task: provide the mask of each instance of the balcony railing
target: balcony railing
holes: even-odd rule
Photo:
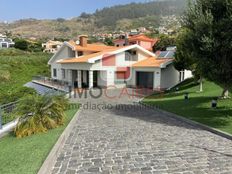
[[[2,129],[2,126],[16,119],[13,113],[13,112],[15,109],[18,103],[19,102],[13,102],[8,104],[2,105],[0,107],[0,129]]]
[[[33,82],[47,87],[61,91],[68,92],[69,90],[69,86],[70,86],[69,82],[66,81],[53,79],[48,77],[40,76],[34,76],[33,78]]]

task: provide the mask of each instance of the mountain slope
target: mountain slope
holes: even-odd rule
[[[55,20],[46,20],[26,19],[17,21],[13,23],[8,24],[0,23],[0,33],[6,31],[11,31],[13,35],[19,35],[25,37],[48,38],[73,38],[80,34],[89,34],[97,32],[106,31],[111,31],[123,29],[123,30],[127,29],[140,27],[144,26],[147,27],[151,26],[154,27],[158,27],[160,23],[160,16],[173,15],[179,15],[183,12],[186,5],[186,0],[169,0],[165,1],[156,1],[144,3],[133,3],[126,5],[119,5],[99,10],[92,14],[83,13],[78,17],[68,20],[60,18]]]

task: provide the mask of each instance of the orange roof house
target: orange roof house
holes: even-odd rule
[[[120,46],[131,45],[135,44],[139,45],[144,48],[150,51],[154,50],[153,49],[153,46],[160,40],[158,39],[154,39],[150,38],[143,34],[138,34],[140,35],[129,36],[128,38],[122,39],[118,39],[114,40],[115,47],[116,46]]]
[[[51,65],[51,76],[54,80],[65,82],[70,85],[80,88],[105,87],[111,86],[120,87],[141,87],[150,88],[157,90],[168,88],[175,85],[179,82],[179,72],[173,67],[173,59],[164,57],[160,58],[158,56],[147,49],[141,46],[142,42],[154,43],[156,41],[143,35],[133,36],[128,39],[129,42],[139,42],[141,45],[133,44],[125,46],[119,46],[119,47],[94,44],[88,44],[87,40],[89,39],[84,35],[80,37],[79,42],[70,41],[64,43],[57,53],[49,60],[49,65]]]

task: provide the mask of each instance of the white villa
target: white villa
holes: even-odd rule
[[[139,87],[150,88],[154,90],[161,90],[166,89],[175,85],[189,76],[191,75],[189,73],[186,77],[182,72],[180,80],[180,73],[173,67],[173,58],[159,58],[153,53],[138,45],[134,45],[119,47],[115,47],[96,44],[87,44],[88,37],[83,35],[77,43],[73,41],[65,42],[54,56],[49,60],[48,64],[51,65],[51,75],[54,80],[66,82],[70,85],[76,88],[111,87],[113,86],[118,88],[127,87]]]
[[[7,48],[14,47],[15,43],[11,40],[13,39],[8,38],[5,36],[1,34],[0,35],[0,49],[3,48]]]

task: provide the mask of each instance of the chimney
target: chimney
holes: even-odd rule
[[[87,35],[81,35],[80,37],[79,35],[80,45],[80,46],[85,47],[87,47],[87,43],[88,37]]]
[[[125,35],[125,46],[129,45],[129,36],[127,32]]]

